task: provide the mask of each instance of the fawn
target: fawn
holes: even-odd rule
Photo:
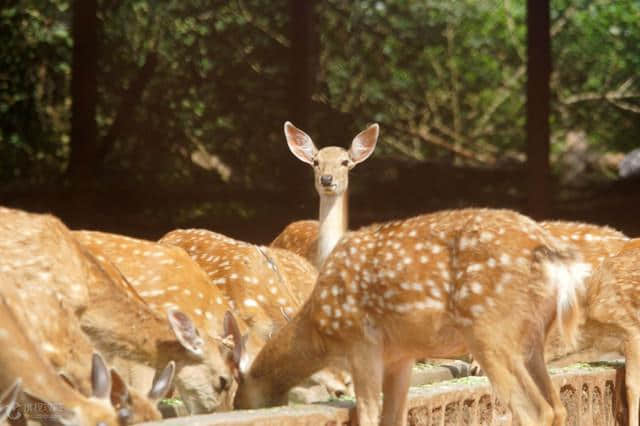
[[[348,176],[351,169],[368,158],[374,151],[379,133],[379,124],[372,124],[354,138],[348,151],[340,147],[332,146],[318,150],[312,140],[307,134],[287,121],[283,127],[289,149],[297,158],[313,167],[315,187],[320,197],[320,206],[319,221],[297,221],[290,224],[277,236],[270,246],[287,249],[305,257],[313,263],[318,269],[348,228]]]
[[[173,352],[172,357],[177,363],[176,386],[189,412],[193,414],[206,413],[229,408],[232,378],[225,361],[228,350],[222,341],[222,318],[227,307],[226,296],[219,292],[214,293],[204,272],[182,249],[119,235],[92,231],[74,231],[73,236],[93,254],[103,269],[108,272],[114,282],[120,282],[120,287],[126,287],[130,302],[144,306],[153,319],[168,312],[171,325],[177,333],[178,352]],[[131,367],[134,375],[140,374],[139,367]],[[132,359],[126,352],[121,358]],[[142,357],[139,361],[148,364]]]
[[[507,210],[468,209],[441,212],[364,228],[346,235],[327,258],[312,294],[296,316],[269,341],[258,355],[248,371],[240,369],[239,385],[233,404],[239,409],[281,404],[289,388],[316,370],[332,365],[349,368],[354,380],[359,425],[403,425],[406,421],[406,400],[412,364],[417,357],[455,357],[471,352],[487,373],[496,393],[523,425],[565,424],[566,412],[548,375],[543,356],[545,335],[555,322],[569,340],[577,320],[576,302],[589,268],[572,248],[552,236],[529,218]],[[385,395],[381,410],[379,397],[382,391]]]

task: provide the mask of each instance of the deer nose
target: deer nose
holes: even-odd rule
[[[331,175],[322,175],[320,178],[320,182],[322,186],[329,186],[332,184],[333,176]]]

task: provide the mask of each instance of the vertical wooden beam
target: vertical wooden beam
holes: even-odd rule
[[[526,109],[527,117],[526,121],[527,143],[528,203],[528,213],[534,218],[541,219],[549,216],[551,208],[551,185],[549,160],[550,146],[550,126],[549,122],[550,108],[550,85],[551,63],[550,26],[550,0],[527,0],[527,100]]]
[[[73,40],[71,90],[72,103],[71,110],[71,124],[70,155],[68,173],[74,180],[81,182],[91,176],[95,171],[96,162],[97,136],[96,110],[97,100],[98,25],[97,12],[97,0],[73,0],[72,34]]]
[[[290,74],[291,82],[289,94],[289,108],[290,120],[298,127],[309,131],[313,73],[312,66],[313,15],[313,0],[290,0],[291,38]]]

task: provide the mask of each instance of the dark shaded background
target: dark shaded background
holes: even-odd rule
[[[631,235],[640,235],[640,181],[617,178],[617,163],[640,143],[640,4],[636,0],[606,1],[568,0],[541,1],[525,0],[439,2],[435,1],[270,1],[29,0],[4,2],[0,16],[0,203],[33,211],[52,211],[73,228],[96,228],[154,239],[175,227],[204,227],[253,242],[268,242],[291,220],[317,217],[317,200],[309,167],[295,159],[287,149],[282,132],[283,121],[290,120],[312,136],[318,146],[337,145],[347,147],[352,137],[370,122],[380,122],[381,134],[375,156],[353,170],[351,177],[351,226],[441,209],[469,206],[510,207],[539,217],[583,220],[617,227]]]

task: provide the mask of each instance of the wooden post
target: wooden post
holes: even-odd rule
[[[549,216],[551,208],[551,187],[549,157],[550,147],[550,128],[549,124],[550,104],[551,47],[550,42],[550,0],[527,0],[527,100],[526,109],[527,117],[526,121],[527,141],[528,206],[528,212],[534,219],[541,219]]]

